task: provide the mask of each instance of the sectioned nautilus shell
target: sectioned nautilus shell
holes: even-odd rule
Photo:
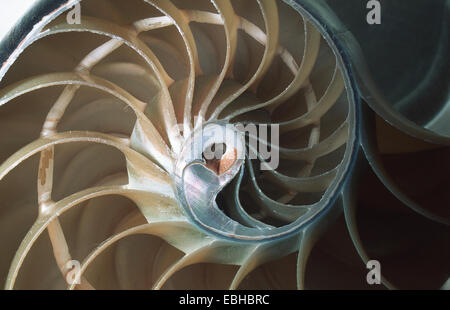
[[[283,0],[82,0],[78,9],[81,15],[77,21],[76,0],[55,4],[52,13],[40,19],[2,68],[3,76],[0,87],[0,235],[1,242],[0,275],[7,289],[201,289],[384,288],[441,288],[449,277],[449,152],[444,132],[441,144],[426,142],[397,130],[371,111],[361,99],[346,54],[325,26],[298,1]],[[376,259],[382,267],[381,285],[370,286],[366,278],[366,262]],[[75,262],[79,262],[76,281],[70,281]]]

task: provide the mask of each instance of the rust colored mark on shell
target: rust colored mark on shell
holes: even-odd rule
[[[218,175],[221,175],[231,168],[235,162],[237,158],[237,151],[238,150],[234,149],[233,150],[225,153],[220,160],[218,159],[207,160],[206,163],[206,167],[213,171]]]
[[[224,173],[232,167],[235,162],[237,158],[237,150],[235,149],[234,148],[231,152],[227,152],[221,159],[219,163],[219,170],[218,168],[219,175],[223,174]]]
[[[46,150],[42,153],[41,162],[39,173],[39,177],[41,186],[43,186],[45,184],[47,176],[47,169],[49,168],[50,164],[50,162],[53,158],[53,149],[51,148],[47,150]]]

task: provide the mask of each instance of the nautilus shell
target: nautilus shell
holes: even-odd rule
[[[449,130],[445,104],[425,129],[399,121],[383,101],[365,91],[370,88],[365,68],[345,42],[345,32],[334,32],[306,1],[276,0],[87,0],[79,1],[47,1],[50,7],[8,56],[1,70],[0,101],[0,237],[1,244],[0,275],[7,289],[189,289],[398,288],[441,288],[450,276],[449,229]],[[374,259],[381,264],[381,285],[368,284],[366,263]]]

